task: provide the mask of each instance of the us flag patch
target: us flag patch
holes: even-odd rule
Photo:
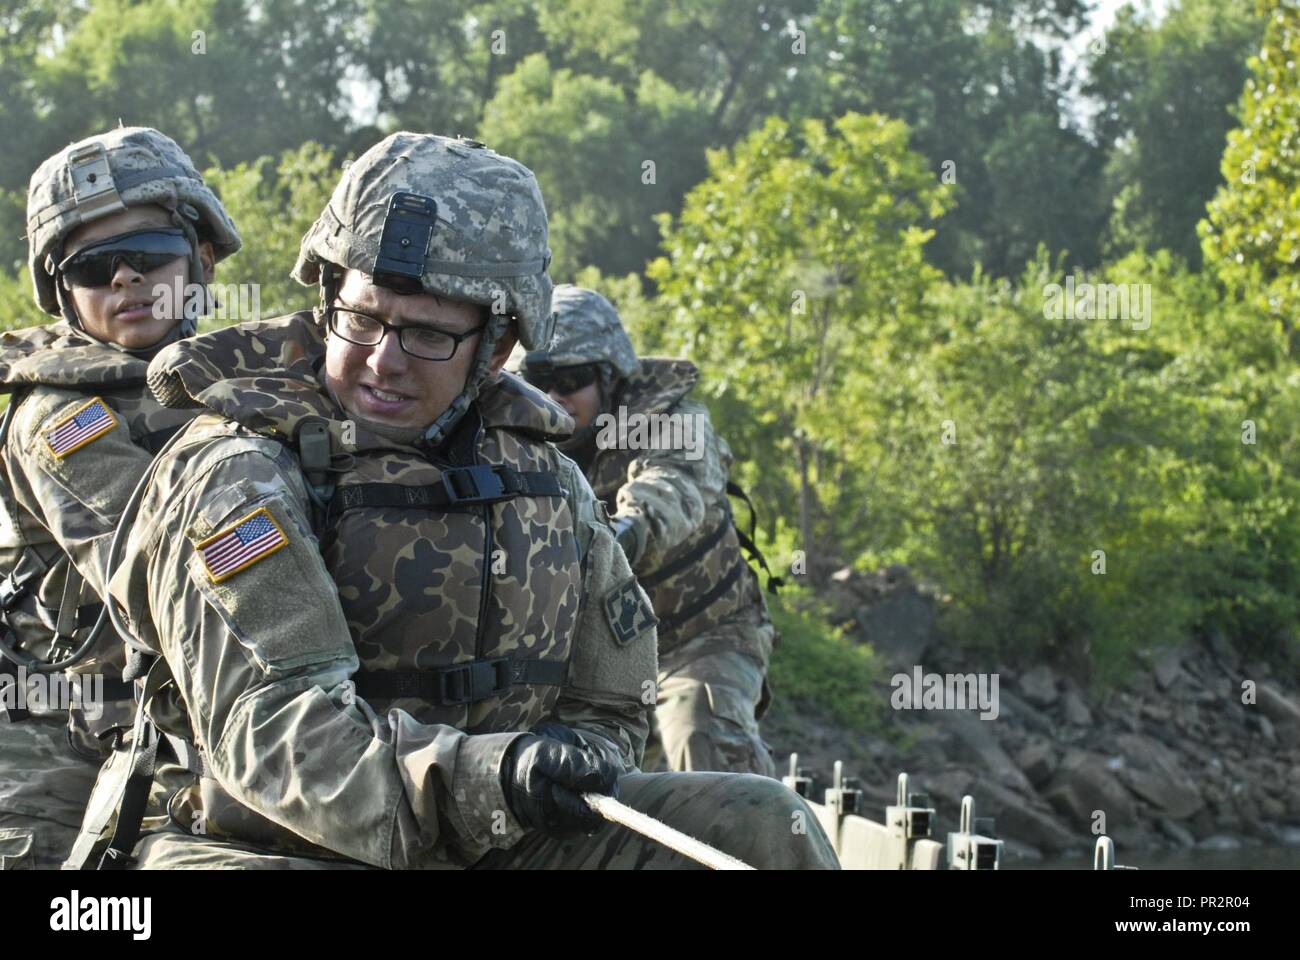
[[[92,399],[45,432],[44,436],[48,446],[55,457],[60,459],[99,438],[116,426],[117,420],[104,402],[98,397]]]
[[[202,557],[212,582],[219,583],[275,552],[288,543],[286,536],[267,509],[263,507],[243,518],[230,527],[198,543],[196,549]]]

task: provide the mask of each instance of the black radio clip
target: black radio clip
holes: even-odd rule
[[[400,294],[417,294],[423,291],[421,283],[437,217],[437,203],[432,197],[408,192],[398,192],[391,197],[381,233],[379,250],[371,272],[374,284],[395,290]]]

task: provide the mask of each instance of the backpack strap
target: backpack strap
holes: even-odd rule
[[[734,481],[728,480],[726,487],[727,494],[742,499],[750,511],[749,533],[747,534],[737,526],[737,535],[742,547],[749,555],[751,559],[757,561],[767,576],[767,589],[770,594],[778,595],[778,589],[786,584],[782,578],[774,576],[764,556],[755,543],[757,519],[756,509],[747,493]]]

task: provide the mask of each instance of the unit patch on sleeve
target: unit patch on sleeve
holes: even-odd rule
[[[646,630],[659,623],[639,587],[636,578],[632,577],[605,595],[604,604],[606,616],[617,643],[621,646],[626,645]]]
[[[284,547],[288,542],[284,532],[267,509],[262,507],[249,514],[234,524],[196,544],[195,548],[201,556],[212,583],[220,583]]]
[[[106,434],[116,426],[117,420],[102,399],[95,397],[44,432],[44,438],[52,454],[59,460]]]

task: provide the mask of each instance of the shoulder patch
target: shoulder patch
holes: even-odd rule
[[[103,436],[115,427],[118,421],[106,403],[100,397],[95,397],[66,416],[42,434],[55,459],[61,459]]]
[[[287,536],[266,507],[261,507],[222,530],[196,544],[195,548],[202,558],[209,577],[213,583],[220,583],[288,545]]]
[[[656,626],[658,622],[649,603],[638,586],[635,575],[607,593],[603,602],[605,614],[618,645],[625,646],[649,628]]]

